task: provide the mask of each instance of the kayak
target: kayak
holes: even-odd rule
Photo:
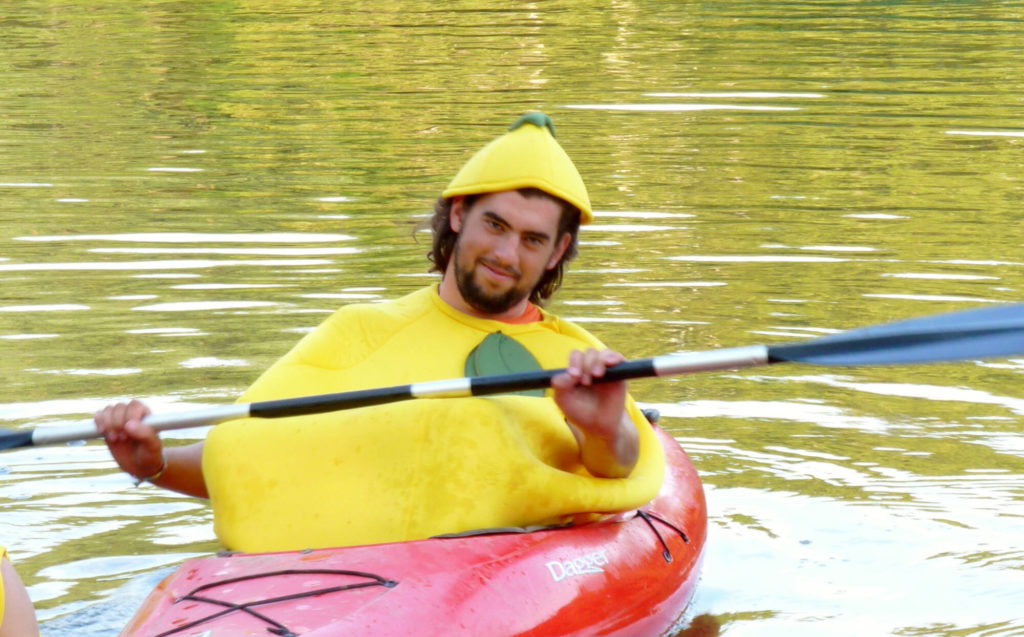
[[[253,635],[336,637],[344,635],[544,636],[663,635],[677,626],[698,582],[707,528],[707,512],[702,486],[687,454],[669,434],[655,427],[666,456],[666,476],[659,494],[642,508],[583,525],[535,530],[493,530],[476,534],[374,545],[263,554],[236,553],[187,560],[152,591],[120,637],[239,637]]]
[[[157,586],[120,636],[125,637],[238,637],[252,635],[331,637],[346,635],[511,635],[531,636],[662,635],[674,627],[691,599],[699,574],[707,528],[706,506],[702,486],[688,456],[671,436],[655,426],[667,459],[665,479],[658,495],[643,508],[585,525],[518,532],[491,531],[481,534],[374,545],[263,554],[240,553],[190,559]]]

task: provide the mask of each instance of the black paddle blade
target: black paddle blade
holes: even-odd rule
[[[3,450],[29,446],[33,444],[32,430],[24,431],[7,431],[0,431],[0,450]]]
[[[769,346],[769,360],[841,366],[904,364],[1002,357],[1024,354],[1024,303],[935,315],[849,331],[802,343]]]

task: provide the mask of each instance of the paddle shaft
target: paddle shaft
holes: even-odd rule
[[[941,314],[838,333],[804,342],[766,346],[761,345],[663,356],[621,363],[608,369],[601,382],[758,366],[787,361],[821,365],[885,365],[989,358],[1024,354],[1024,303]],[[554,377],[565,370],[559,369],[428,382],[407,385],[218,407],[179,414],[150,415],[143,421],[158,431],[207,425],[244,417],[272,418],[301,415],[382,404],[414,398],[475,396],[547,388]],[[92,421],[75,425],[22,431],[0,432],[0,450],[25,446],[57,443],[100,437]]]
[[[143,422],[157,431],[163,431],[210,425],[244,417],[275,418],[304,415],[383,404],[417,398],[442,398],[479,396],[546,388],[550,386],[553,378],[566,370],[555,369],[490,376],[434,381],[389,387],[222,406],[174,414],[154,414],[146,417]],[[768,363],[768,348],[764,346],[748,346],[714,351],[662,356],[625,362],[607,369],[605,375],[595,382],[605,382],[764,365]],[[100,437],[93,421],[84,421],[73,425],[41,428],[24,432],[5,432],[0,440],[0,448],[53,444]]]

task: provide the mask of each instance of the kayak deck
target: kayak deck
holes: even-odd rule
[[[354,547],[262,554],[235,554],[189,560],[156,587],[121,637],[235,637],[263,635],[326,637],[367,634],[468,635],[659,635],[673,626],[691,598],[697,582],[706,533],[706,508],[701,484],[685,452],[667,433],[656,429],[666,454],[666,477],[659,495],[644,508],[592,524],[519,533],[498,533]]]

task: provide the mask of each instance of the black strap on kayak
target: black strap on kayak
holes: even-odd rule
[[[655,525],[654,521],[660,522],[678,533],[684,542],[688,544],[690,540],[684,531],[672,523],[657,515],[649,512],[638,510],[636,515],[641,518],[655,534],[664,549],[662,555],[667,563],[671,563],[673,559],[671,552],[665,540]]]
[[[198,587],[174,601],[175,605],[186,601],[206,603],[222,607],[220,611],[162,633],[153,637],[165,637],[185,631],[233,612],[244,612],[268,624],[266,630],[270,633],[284,637],[299,637],[283,624],[257,611],[253,607],[267,605],[338,592],[378,586],[393,588],[399,583],[394,580],[389,580],[374,574],[356,571],[328,569],[290,569],[247,575],[208,583]],[[201,595],[198,593],[219,587],[239,582],[283,575],[335,575],[364,578],[368,581],[323,588],[282,596],[251,601],[239,604]]]

